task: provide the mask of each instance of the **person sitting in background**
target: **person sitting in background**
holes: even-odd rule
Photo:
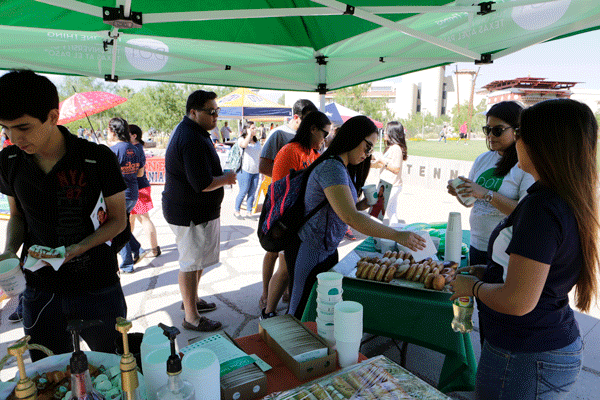
[[[246,208],[246,215],[250,217],[256,194],[260,175],[259,170],[260,155],[262,148],[254,122],[249,121],[242,131],[242,135],[238,139],[238,144],[243,150],[242,168],[239,174],[237,175],[239,187],[239,192],[236,198],[234,216],[239,219],[244,219],[240,212],[241,205],[245,197],[247,197]]]
[[[162,253],[158,245],[156,228],[149,216],[149,211],[154,208],[151,196],[151,186],[146,175],[145,164],[146,166],[146,160],[144,148],[144,142],[142,138],[142,131],[140,127],[134,124],[130,124],[129,127],[131,140],[131,144],[137,148],[141,157],[142,175],[137,177],[138,185],[138,200],[131,212],[130,217],[131,230],[134,231],[134,225],[136,220],[140,221],[149,238],[150,243],[153,256],[157,257]],[[134,253],[134,263],[137,261]]]
[[[479,301],[479,320],[485,324],[486,335],[477,369],[475,394],[477,399],[524,400],[545,398],[558,399],[567,398],[581,370],[583,346],[580,330],[569,302],[569,294],[575,286],[576,307],[586,313],[598,297],[598,268],[600,262],[599,233],[597,153],[598,125],[595,116],[587,105],[568,99],[555,99],[541,102],[521,111],[519,127],[514,131],[519,166],[536,180],[511,214],[495,228],[490,238],[488,264],[484,267],[469,267],[470,275],[458,274],[451,283],[454,293],[450,299],[474,295]],[[509,257],[507,268],[495,260],[495,254]]]
[[[449,194],[457,197],[458,193],[474,197],[476,199],[470,214],[470,228],[471,232],[470,251],[470,265],[486,264],[489,239],[492,231],[499,222],[513,211],[534,181],[533,177],[517,166],[517,155],[514,134],[514,130],[518,125],[518,119],[523,106],[511,100],[494,104],[487,113],[487,125],[483,127],[483,131],[486,136],[486,144],[489,151],[478,156],[474,162],[468,178],[460,177],[464,182],[455,189],[449,181],[447,188]]]
[[[391,184],[392,187],[385,212],[390,224],[399,223],[398,213],[399,201],[399,196],[402,190],[402,162],[407,160],[407,148],[403,126],[400,122],[392,121],[387,124],[384,138],[386,145],[383,156],[375,160],[371,165],[372,167],[379,168],[379,180],[383,180]]]
[[[338,262],[337,248],[345,233],[348,225],[366,235],[393,240],[413,250],[423,249],[426,241],[414,232],[399,231],[375,221],[366,214],[360,212],[368,207],[366,199],[358,200],[369,171],[373,147],[378,137],[377,128],[367,116],[355,116],[346,121],[340,128],[327,150],[305,170],[308,175],[305,197],[305,216],[309,213],[325,199],[329,202],[301,227],[297,236],[291,239],[284,252],[292,285],[290,305],[288,312],[300,319],[317,274],[329,270]]]
[[[285,177],[289,174],[291,169],[298,170],[305,169],[315,160],[320,156],[319,151],[329,133],[331,122],[325,114],[319,111],[312,111],[304,116],[295,136],[278,152],[274,162],[273,173],[273,180],[274,182]],[[289,277],[288,268],[285,262],[285,258],[280,256],[280,261],[278,269],[269,282],[267,301],[266,307],[261,312],[261,319],[269,318],[277,315],[276,308],[285,290],[288,286]]]

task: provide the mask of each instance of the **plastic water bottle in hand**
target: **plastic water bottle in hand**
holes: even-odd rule
[[[453,311],[454,317],[451,324],[452,329],[456,332],[464,333],[468,333],[473,330],[472,317],[474,307],[473,305],[474,301],[472,297],[465,296],[457,298],[453,301]]]

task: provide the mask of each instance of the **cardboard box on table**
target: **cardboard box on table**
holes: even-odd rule
[[[238,399],[249,399],[247,400],[259,399],[267,395],[267,378],[263,371],[254,363],[237,369],[226,374],[220,377],[221,397],[222,400]],[[223,330],[220,334],[241,350],[244,350]],[[247,374],[257,375],[257,378],[240,384],[239,381]],[[193,344],[198,340],[192,340],[188,343]]]
[[[297,361],[289,354],[269,335],[268,331],[264,329],[259,322],[259,333],[261,337],[267,344],[275,352],[298,379],[302,381],[314,378],[321,375],[335,371],[337,367],[337,353],[333,348],[329,346],[325,340],[308,329],[297,319],[291,315],[287,314],[276,318],[280,318],[284,317],[292,319],[300,326],[325,346],[328,350],[327,356],[312,360],[301,362]]]

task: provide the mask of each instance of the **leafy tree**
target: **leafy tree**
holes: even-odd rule
[[[387,100],[384,98],[368,98],[363,95],[370,89],[371,84],[367,83],[336,90],[334,93],[334,101],[342,105],[379,121],[386,122],[390,121],[394,119],[394,113],[389,110],[387,106]]]
[[[435,117],[428,111],[426,112],[422,112],[411,114],[408,118],[400,120],[404,127],[408,139],[421,139],[434,138],[439,136],[439,133],[445,123],[449,123],[450,119],[446,114],[439,117]]]
[[[460,106],[460,113],[456,104],[451,110],[452,118],[452,126],[455,132],[459,132],[459,127],[465,122],[467,122],[469,131],[478,132],[486,122],[486,118],[484,114],[486,110],[486,101],[484,98],[478,105],[473,108],[472,115],[469,111],[469,103],[467,101]]]

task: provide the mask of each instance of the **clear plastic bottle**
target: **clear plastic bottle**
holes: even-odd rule
[[[453,311],[454,317],[451,324],[452,329],[456,332],[464,333],[468,333],[473,330],[472,317],[474,305],[473,297],[466,297],[459,297],[453,301]]]
[[[171,343],[171,355],[167,361],[167,365],[168,383],[157,390],[157,399],[164,400],[196,400],[195,391],[193,385],[180,377],[182,369],[181,359],[177,354],[175,348],[175,338],[181,332],[175,327],[168,327],[160,322],[159,326],[164,330],[164,335],[168,337]]]

